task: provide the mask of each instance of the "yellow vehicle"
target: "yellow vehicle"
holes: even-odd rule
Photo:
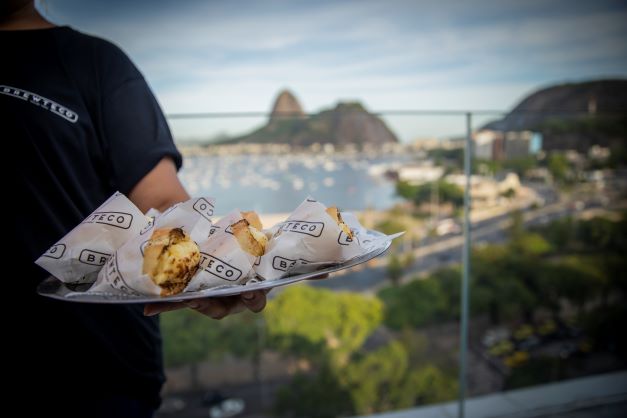
[[[514,350],[514,346],[512,342],[508,340],[502,340],[489,349],[489,353],[491,356],[498,357],[509,354]]]
[[[515,339],[520,341],[525,339],[533,335],[534,333],[534,327],[528,324],[524,324],[517,328],[513,334]]]
[[[505,365],[511,368],[519,367],[529,361],[529,353],[525,351],[516,351],[511,355],[505,358],[504,361]]]
[[[542,336],[546,336],[551,334],[555,332],[557,328],[557,325],[555,321],[551,319],[550,319],[542,323],[538,328],[538,333]]]

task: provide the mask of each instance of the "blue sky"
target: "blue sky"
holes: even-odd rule
[[[627,76],[627,3],[623,1],[453,0],[425,1],[384,0],[340,1],[197,1],[46,0],[40,8],[50,20],[111,40],[127,52],[146,77],[166,113],[249,111],[268,111],[279,89],[289,88],[296,94],[307,112],[315,112],[343,100],[360,100],[369,110],[414,109],[510,109],[525,95],[543,86],[568,81]],[[462,133],[463,119],[390,117],[385,118],[402,140]],[[239,134],[263,122],[259,118],[170,122],[176,138],[202,138],[222,132]]]

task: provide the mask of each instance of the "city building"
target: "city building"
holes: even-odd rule
[[[471,201],[471,205],[473,209],[479,209],[497,206],[502,200],[504,195],[510,190],[517,194],[521,186],[518,175],[514,173],[508,173],[503,176],[494,178],[486,176],[472,175],[470,181],[471,191],[470,189]],[[446,182],[456,185],[462,189],[465,189],[466,183],[465,175],[461,174],[450,174],[445,177]]]
[[[498,160],[518,158],[538,154],[542,149],[542,134],[538,132],[528,131],[510,131],[504,132],[487,129],[482,129],[474,134],[474,154],[475,158],[491,160]]]
[[[408,165],[398,168],[397,172],[399,180],[407,182],[413,185],[418,185],[439,180],[444,173],[444,168],[440,166],[434,166],[430,164],[418,164],[414,165]]]

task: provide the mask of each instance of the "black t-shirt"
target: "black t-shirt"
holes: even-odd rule
[[[10,291],[26,312],[15,311],[18,329],[12,337],[22,369],[20,376],[34,393],[62,393],[66,400],[73,397],[124,396],[137,397],[157,406],[164,378],[158,319],[142,316],[142,305],[93,305],[54,301],[36,295],[35,287],[46,275],[33,261],[117,190],[126,194],[164,157],[171,157],[180,169],[181,157],[174,145],[165,119],[144,78],[121,50],[107,41],[80,33],[68,27],[56,27],[50,29],[19,31],[0,31],[2,62],[0,66],[0,117],[3,145],[11,149],[7,182],[11,184],[11,235],[5,239],[16,254],[11,253],[11,263],[24,273],[11,278]]]

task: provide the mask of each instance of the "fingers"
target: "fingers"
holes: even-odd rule
[[[156,303],[146,304],[144,307],[144,316],[153,316],[160,313],[186,308],[188,306],[183,302],[162,302],[160,303]]]
[[[260,312],[265,308],[266,304],[266,292],[259,290],[255,291],[242,293],[241,298],[244,305],[251,311],[256,313]]]
[[[233,296],[213,298],[202,298],[179,302],[174,302],[170,303],[166,302],[146,304],[144,308],[144,315],[150,316],[187,307],[193,309],[202,314],[218,320],[223,318],[228,315],[240,312],[246,309],[256,313],[260,312],[266,307],[266,295],[269,290],[258,290],[256,291],[246,292],[238,296]]]
[[[186,303],[188,307],[195,310],[200,313],[215,319],[221,319],[230,314],[243,310],[243,306],[237,306],[238,304],[243,305],[237,300],[240,298],[228,297],[224,297],[222,298],[208,298],[196,299],[188,301]]]
[[[315,276],[308,279],[306,280],[320,280],[325,279],[329,277],[329,274],[325,274],[323,275]]]

